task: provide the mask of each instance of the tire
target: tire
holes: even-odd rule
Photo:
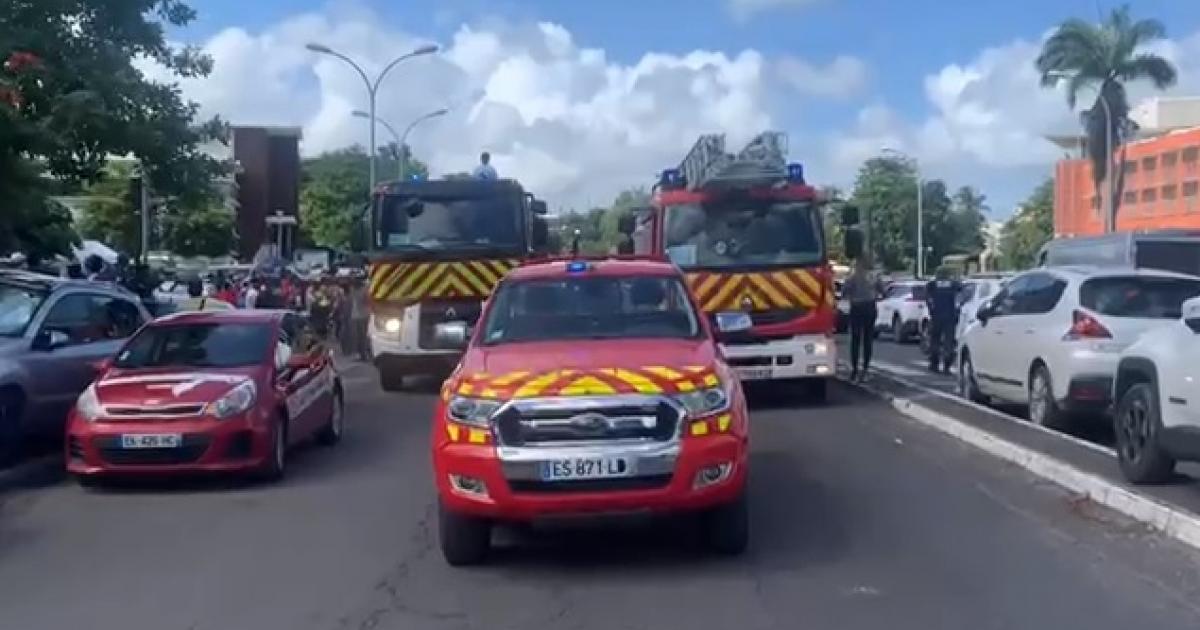
[[[450,566],[469,566],[481,564],[485,561],[490,550],[491,523],[484,519],[458,514],[447,509],[443,505],[439,505],[439,542],[444,559]]]
[[[381,388],[387,392],[400,392],[404,390],[404,373],[391,366],[381,365],[378,369]]]
[[[329,420],[326,424],[317,434],[316,439],[318,443],[324,446],[332,446],[337,444],[341,440],[344,430],[344,402],[342,390],[340,385],[334,385],[332,407]]]
[[[893,316],[891,328],[894,341],[899,344],[905,342],[906,338],[903,332],[903,325],[901,320],[898,315]]]
[[[1161,447],[1159,439],[1162,428],[1158,395],[1154,386],[1149,383],[1137,383],[1128,389],[1120,400],[1114,418],[1114,431],[1116,435],[1116,448],[1119,466],[1126,479],[1135,484],[1159,484],[1169,481],[1174,474],[1176,461]]]
[[[919,340],[919,348],[922,354],[929,358],[931,349],[930,336],[930,330],[928,326],[922,326],[920,331]]]
[[[75,482],[82,488],[86,490],[96,489],[102,486],[103,481],[100,477],[93,475],[86,475],[78,474],[73,476]]]
[[[260,478],[266,482],[277,482],[283,479],[286,473],[287,455],[287,419],[279,413],[271,434],[271,453],[260,474]]]
[[[1060,409],[1054,399],[1051,376],[1048,369],[1043,365],[1039,364],[1033,369],[1028,388],[1029,416],[1030,421],[1037,425],[1050,429],[1062,431],[1068,424],[1066,414]]]
[[[9,390],[0,390],[0,467],[8,466],[16,462],[22,453],[23,439],[20,422],[24,406],[22,397],[19,391]]]
[[[960,363],[958,373],[958,392],[960,396],[972,402],[980,404],[988,404],[988,397],[981,392],[978,386],[977,378],[973,367],[973,363],[968,354],[964,354]]]
[[[704,540],[709,549],[721,555],[741,555],[749,545],[749,505],[748,494],[744,489],[741,494],[731,503],[717,507],[706,513],[703,525]]]

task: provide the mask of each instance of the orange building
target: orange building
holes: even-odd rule
[[[1125,164],[1125,184],[1116,224],[1116,231],[1167,228],[1200,228],[1200,126],[1171,131],[1128,143]],[[1054,228],[1056,236],[1100,235],[1104,230],[1101,200],[1095,193],[1090,162],[1086,159],[1065,159],[1057,163],[1055,174],[1055,195]]]

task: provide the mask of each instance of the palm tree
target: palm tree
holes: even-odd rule
[[[1043,86],[1056,87],[1061,79],[1066,81],[1067,104],[1074,109],[1080,90],[1097,88],[1097,97],[1091,108],[1080,116],[1086,131],[1088,152],[1092,167],[1097,196],[1103,198],[1101,186],[1108,174],[1112,151],[1133,135],[1137,128],[1130,119],[1125,84],[1146,78],[1159,90],[1175,84],[1177,72],[1167,59],[1141,50],[1145,44],[1165,37],[1165,28],[1161,22],[1149,19],[1133,22],[1127,5],[1113,11],[1104,22],[1094,24],[1078,19],[1066,20],[1046,42],[1036,62]],[[1108,201],[1110,210],[1106,217],[1106,230],[1114,230],[1124,181],[1123,168],[1118,170],[1115,191]],[[1114,146],[1108,147],[1110,137]]]

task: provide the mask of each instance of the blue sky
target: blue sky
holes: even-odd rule
[[[268,51],[274,29],[301,14],[321,15],[333,25],[357,15],[381,30],[450,45],[466,26],[479,33],[502,23],[514,51],[526,44],[514,25],[551,22],[564,28],[578,49],[601,49],[610,68],[633,68],[649,52],[683,57],[696,50],[724,52],[730,59],[747,49],[762,57],[763,83],[746,89],[763,94],[757,106],[793,135],[792,153],[814,165],[809,171],[846,186],[853,177],[853,159],[877,140],[894,142],[930,163],[931,175],[983,188],[1003,215],[1052,168],[1045,158],[979,156],[1022,144],[1022,139],[998,132],[987,135],[969,118],[982,109],[1009,125],[1028,123],[1027,136],[1037,138],[1049,126],[1070,125],[1073,118],[1067,110],[1027,118],[1005,92],[1013,82],[1004,73],[1027,72],[1028,58],[1042,34],[1068,16],[1092,18],[1116,3],[1091,0],[1032,0],[953,2],[939,0],[609,0],[602,2],[555,0],[352,0],[192,0],[201,19],[171,37],[202,44],[235,28],[262,39],[259,49]],[[1172,38],[1181,41],[1200,32],[1200,1],[1145,0],[1131,3],[1135,14],[1164,20]],[[793,57],[835,83],[826,91],[778,89],[775,63]],[[297,86],[321,84],[320,100],[327,105],[338,95],[317,65],[314,70],[291,78]],[[835,59],[847,57],[859,78],[838,87]],[[944,98],[939,106],[928,82],[941,74]],[[297,111],[300,125],[315,125],[317,112]],[[732,8],[739,2],[762,7],[748,16]],[[1054,101],[1042,99],[1029,107],[1053,108]],[[605,194],[605,189],[592,187],[589,197]],[[567,194],[577,204],[580,186]],[[616,189],[641,182],[612,182]],[[526,111],[526,126],[537,126]],[[498,85],[476,76],[482,85]],[[1003,68],[1008,58],[1017,68]],[[1180,89],[1193,89],[1188,80]],[[955,157],[955,146],[965,157]]]

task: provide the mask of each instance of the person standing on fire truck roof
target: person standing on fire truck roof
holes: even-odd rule
[[[480,155],[480,163],[473,172],[473,178],[485,180],[495,180],[499,178],[496,170],[490,163],[490,153],[485,151]]]

